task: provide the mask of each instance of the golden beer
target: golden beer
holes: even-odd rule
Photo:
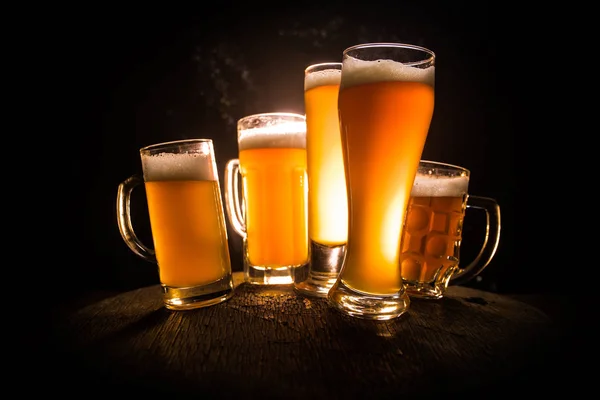
[[[412,189],[402,236],[400,266],[406,292],[412,297],[431,299],[442,298],[448,286],[467,282],[480,273],[490,262],[493,258],[499,243],[501,226],[500,207],[494,198],[468,195],[470,171],[463,167],[432,161],[421,160]],[[463,227],[466,220],[467,209],[478,210],[486,215],[486,224],[480,224],[482,239],[477,255],[469,262],[461,262],[460,255]]]
[[[204,307],[227,301],[234,294],[234,289],[225,219],[212,140],[208,139],[185,139],[146,146],[140,150],[143,175],[134,174],[119,184],[117,194],[117,221],[119,230],[124,241],[133,252],[144,260],[157,264],[162,291],[163,302],[166,308],[173,310],[187,310]],[[145,190],[154,247],[147,247],[137,236],[131,222],[130,205],[133,189],[143,186]]]
[[[212,165],[204,156],[197,154],[165,154],[161,156],[142,156],[144,171],[146,194],[155,252],[158,265],[161,283],[171,287],[186,287],[202,285],[219,280],[231,272],[231,268],[222,203],[217,178],[211,169]]]
[[[247,116],[238,121],[238,158],[229,160],[226,165],[225,182],[226,211],[233,228],[243,239],[244,253],[244,271],[245,281],[254,284],[293,284],[298,269],[308,262],[307,202],[308,190],[306,164],[306,124],[304,115],[289,113],[264,113]],[[237,179],[241,175],[241,186]]]
[[[434,66],[421,69],[390,60],[367,61],[346,57],[344,61],[339,99],[340,122],[346,166],[346,180],[349,187],[349,229],[347,253],[343,269],[343,283],[356,291],[385,295],[391,295],[403,289],[399,265],[401,232],[412,186],[427,136],[434,109]]]
[[[338,96],[341,73],[341,63],[339,69],[324,69],[307,72],[305,78],[305,106],[307,130],[306,137],[308,182],[309,180],[308,225],[309,237],[312,241],[325,246],[337,246],[346,244],[348,232],[348,212],[345,176],[341,140],[339,128],[338,105]]]
[[[439,176],[419,173],[416,177],[409,202],[407,215],[402,242],[401,273],[404,280],[416,282],[431,282],[438,281],[447,283],[458,264],[463,222],[466,208],[469,176]]]
[[[240,171],[242,178],[245,202],[247,245],[247,258],[253,266],[291,266],[306,263],[308,256],[306,209],[306,148],[281,147],[267,148],[245,148],[246,143],[242,141],[239,155]],[[259,145],[266,146],[267,142]]]
[[[222,278],[230,269],[230,261],[224,222],[222,215],[222,205],[217,181],[210,181],[145,181],[150,220],[156,256],[159,267],[160,279],[163,284],[173,287],[185,287],[206,284]]]

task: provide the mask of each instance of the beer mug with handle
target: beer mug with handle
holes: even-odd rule
[[[233,295],[233,281],[225,220],[212,139],[188,139],[151,145],[140,149],[143,176],[133,175],[119,185],[117,195],[117,217],[118,227],[124,241],[133,252],[145,260],[157,264],[166,308],[174,310],[185,310],[208,306],[226,301]],[[154,248],[148,247],[139,240],[132,225],[130,211],[131,192],[139,185],[144,185],[145,189]]]
[[[409,297],[439,299],[443,296],[449,284],[465,283],[479,274],[493,258],[499,243],[501,226],[500,208],[495,199],[468,194],[470,171],[463,167],[437,162],[421,160],[410,196],[401,245],[402,250],[400,263],[402,276]],[[486,221],[482,244],[477,256],[469,263],[463,266],[460,262],[460,252],[465,214],[468,209],[476,209],[485,211]]]
[[[237,126],[239,157],[227,161],[225,175],[225,196],[227,216],[233,228],[243,239],[243,256],[245,281],[252,284],[293,284],[297,270],[308,262],[307,208],[306,147],[306,128],[305,117],[299,114],[275,112],[247,116],[239,120]]]

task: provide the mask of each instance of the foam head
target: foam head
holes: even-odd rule
[[[446,176],[432,175],[424,173],[417,173],[411,192],[411,196],[420,197],[425,197],[429,196],[434,197],[460,197],[468,193],[469,176]]]
[[[240,151],[255,148],[306,148],[306,124],[304,120],[278,120],[272,123],[255,127],[245,128],[238,127],[238,146]]]
[[[313,88],[318,86],[335,85],[339,85],[341,78],[341,69],[324,69],[326,70],[321,70],[307,73],[305,76],[304,85],[304,90],[307,91]]]
[[[205,180],[212,181],[218,180],[218,176],[214,159],[210,153],[197,152],[183,153],[176,154],[163,152],[150,155],[146,154],[142,155],[142,164],[145,181]]]
[[[410,82],[421,82],[429,85],[433,87],[435,79],[435,67],[433,66],[424,69],[403,64],[403,63],[387,59],[383,59],[371,61],[362,60],[351,57],[345,57],[343,61],[341,87],[348,87],[368,83],[397,81]]]

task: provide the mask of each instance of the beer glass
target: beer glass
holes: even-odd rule
[[[468,195],[470,171],[462,167],[436,162],[424,160],[420,162],[409,200],[406,219],[401,244],[401,273],[408,294],[412,297],[435,299],[443,297],[448,285],[466,282],[480,273],[491,261],[499,244],[501,224],[500,217],[500,207],[493,198]],[[486,219],[485,234],[477,256],[470,263],[463,267],[459,265],[463,226],[467,209],[479,209],[485,211]]]
[[[408,310],[410,302],[400,274],[400,242],[404,220],[412,186],[427,136],[434,109],[434,97],[435,53],[425,48],[407,44],[385,43],[369,43],[351,47],[343,51],[341,80],[338,102],[341,134],[348,194],[349,220],[346,254],[341,272],[327,295],[331,305],[350,315],[367,319],[384,320],[398,317]]]
[[[306,140],[308,187],[308,228],[310,261],[306,268],[306,273],[299,273],[294,288],[303,294],[325,297],[338,276],[345,252],[348,230],[348,213],[346,187],[338,114],[338,96],[342,64],[330,62],[311,65],[305,69],[304,93],[307,131]]]
[[[117,201],[117,217],[118,227],[124,241],[133,252],[143,259],[157,264],[165,307],[174,310],[185,310],[208,306],[225,301],[233,295],[233,282],[225,221],[212,140],[207,139],[189,139],[151,145],[140,149],[143,176],[133,175],[118,186]],[[138,238],[132,225],[130,211],[130,200],[133,189],[144,183],[154,248],[147,247]]]
[[[226,165],[225,182],[225,198],[227,215],[233,228],[243,239],[244,281],[253,284],[293,284],[296,270],[308,262],[306,142],[306,124],[304,115],[290,113],[265,113],[247,116],[239,120],[237,126],[239,158],[229,160]]]

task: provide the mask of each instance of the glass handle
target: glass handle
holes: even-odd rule
[[[147,247],[139,240],[135,233],[131,222],[130,211],[130,200],[133,189],[144,182],[143,178],[138,175],[133,175],[118,186],[117,199],[117,222],[120,233],[127,246],[136,254],[145,260],[151,262],[156,262],[155,251]]]
[[[487,197],[473,196],[468,196],[467,208],[471,208],[484,210],[486,214],[486,228],[484,240],[478,254],[472,262],[463,268],[459,267],[450,280],[451,283],[457,285],[465,283],[483,271],[495,255],[499,243],[501,227],[500,208],[496,200]]]
[[[227,216],[233,228],[242,238],[246,238],[246,232],[244,212],[240,203],[241,196],[239,188],[240,188],[239,177],[239,159],[231,159],[226,164],[224,181],[225,185],[225,199]]]

